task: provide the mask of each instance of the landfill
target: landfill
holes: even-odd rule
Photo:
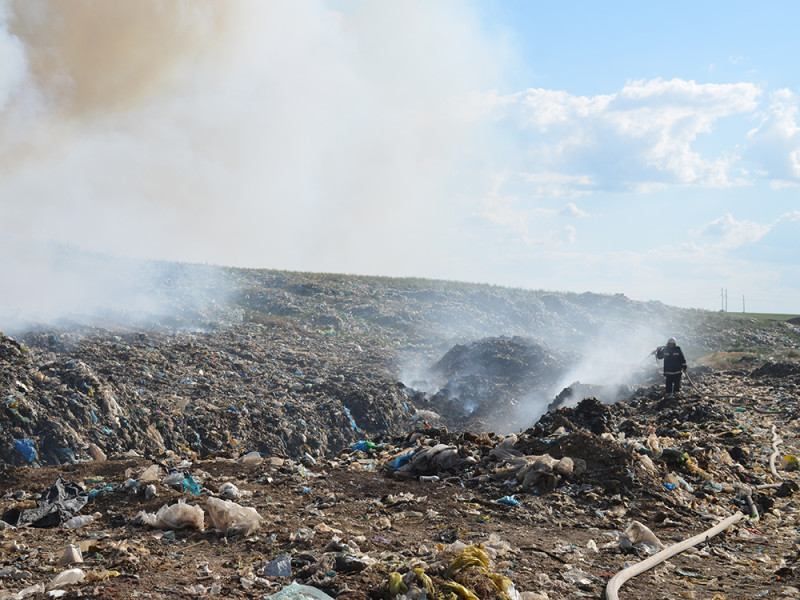
[[[143,326],[47,325],[0,338],[0,598],[321,598],[402,600],[414,598],[559,600],[604,597],[607,582],[620,570],[653,556],[741,511],[743,519],[722,533],[629,580],[620,590],[620,598],[800,598],[797,419],[800,408],[800,327],[792,323],[729,319],[610,296],[539,293],[433,282],[245,271],[235,273],[241,292],[234,306],[217,308],[213,320]],[[601,319],[621,323],[642,318],[668,320],[693,352],[681,395],[666,397],[656,367],[617,390],[611,403],[590,380],[556,390],[580,356],[578,340],[602,329]],[[554,390],[535,419],[512,422],[526,396]],[[453,318],[430,325],[449,311]]]

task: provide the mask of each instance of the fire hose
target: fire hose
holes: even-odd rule
[[[621,571],[608,580],[606,587],[606,600],[619,600],[618,592],[622,584],[680,553],[706,541],[744,519],[744,513],[737,511],[736,513],[718,523],[714,527],[662,550],[658,553]]]
[[[745,516],[741,511],[737,512],[706,531],[668,547],[654,555],[619,572],[610,579],[606,588],[606,600],[619,600],[618,592],[621,586],[630,579],[658,565],[672,557],[688,549],[707,541],[742,520]]]
[[[707,541],[742,520],[746,516],[740,511],[738,511],[713,527],[697,535],[670,546],[650,557],[620,571],[609,580],[606,589],[606,600],[619,600],[618,592],[622,585],[630,579],[658,565],[672,557],[688,549]],[[773,451],[769,461],[770,470],[775,478],[780,478],[774,463],[779,453],[778,446],[782,441],[777,434],[776,426],[772,425],[772,447]],[[758,513],[751,496],[747,494],[748,505],[754,517],[758,519]]]

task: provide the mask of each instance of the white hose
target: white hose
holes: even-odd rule
[[[776,460],[780,453],[778,449],[779,444],[782,443],[782,439],[777,435],[777,431],[775,425],[773,425],[771,430],[773,438],[772,441],[772,447],[773,451],[769,459],[769,466],[771,474],[777,479],[782,479],[780,475],[778,474],[776,466]]]
[[[668,547],[654,555],[619,572],[610,579],[606,588],[606,600],[619,600],[618,593],[621,586],[630,579],[652,568],[674,556],[705,541],[727,529],[746,517],[742,512],[737,512],[706,531]]]

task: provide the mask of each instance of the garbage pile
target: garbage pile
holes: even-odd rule
[[[232,326],[209,332],[143,333],[113,334],[102,331],[29,333],[19,341],[0,335],[0,464],[60,464],[130,453],[159,455],[169,449],[187,456],[238,455],[254,450],[266,455],[298,457],[307,454],[317,457],[340,450],[366,434],[396,433],[414,411],[405,391],[393,378],[384,358],[354,342],[300,330],[286,323],[269,326],[254,324]],[[296,346],[300,338],[305,349]]]
[[[530,339],[516,336],[483,338],[467,344],[456,344],[430,367],[428,374],[429,382],[423,382],[426,386],[434,385],[438,391],[415,399],[416,405],[446,416],[448,422],[452,427],[471,430],[498,427],[505,430],[516,418],[516,409],[523,400],[533,394],[543,394],[555,384],[574,361],[576,357],[563,353],[557,353]]]

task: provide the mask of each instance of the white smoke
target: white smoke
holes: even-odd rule
[[[7,254],[0,263],[2,285],[16,287],[15,297],[49,298],[48,315],[82,300],[65,286],[49,287],[56,279],[47,269],[54,259],[26,254],[32,244],[56,244],[113,255],[307,270],[396,274],[426,272],[434,248],[445,249],[461,193],[473,184],[471,147],[488,152],[486,140],[477,145],[469,98],[501,81],[504,47],[482,32],[470,8],[459,2],[338,3],[318,1],[194,0],[6,0],[0,4],[0,233],[17,251],[12,263]],[[105,278],[95,283],[92,271],[75,274],[97,292],[93,299],[102,306]],[[30,262],[36,277],[20,278]],[[115,293],[107,301],[115,302],[127,295]]]

